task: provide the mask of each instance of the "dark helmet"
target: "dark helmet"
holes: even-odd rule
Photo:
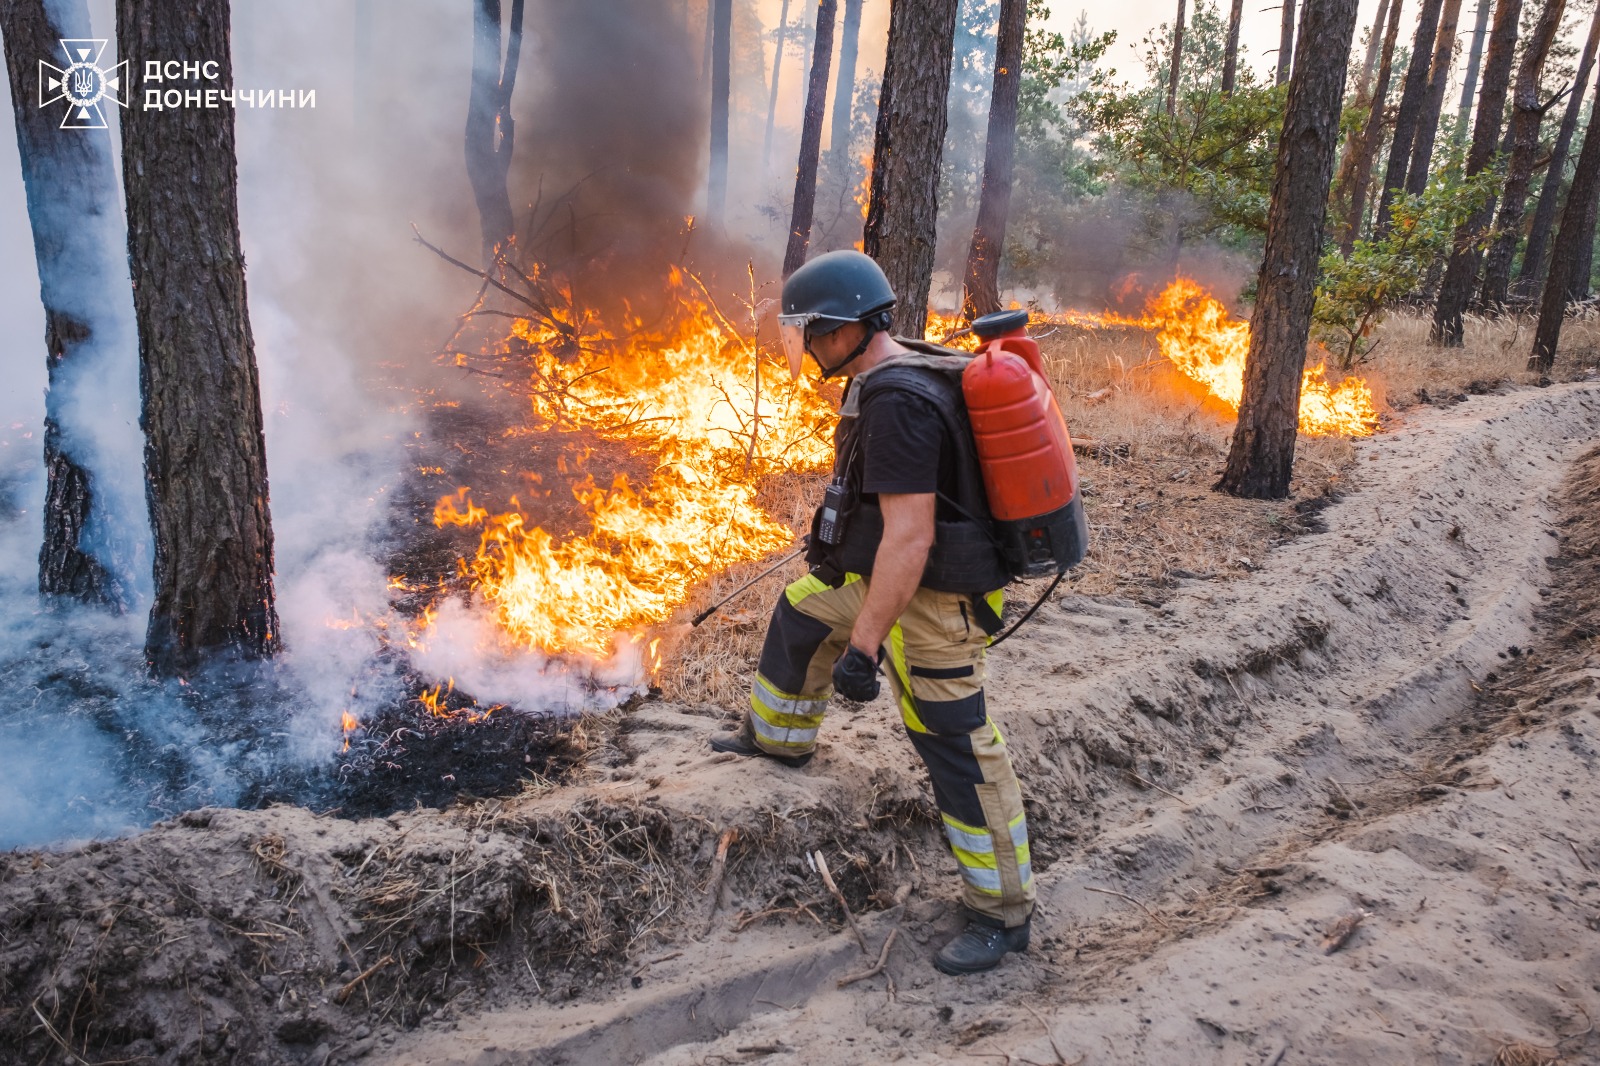
[[[798,378],[807,337],[829,333],[849,322],[866,321],[873,331],[886,331],[892,327],[892,311],[896,304],[896,297],[882,269],[868,255],[852,250],[841,250],[823,254],[803,265],[786,280],[782,294],[782,308],[779,317],[780,330],[793,374]]]
[[[863,253],[851,250],[828,252],[811,260],[794,272],[784,284],[782,295],[782,316],[806,316],[812,321],[812,333],[823,333],[846,322],[864,320],[877,313],[894,309],[896,298],[884,273],[875,261]]]

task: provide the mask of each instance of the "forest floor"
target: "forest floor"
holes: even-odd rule
[[[291,807],[194,811],[128,839],[0,856],[0,1062],[527,1063],[1168,1062],[1172,1063],[1594,1062],[1600,986],[1600,798],[1591,787],[1600,746],[1600,384],[1581,380],[1541,388],[1499,384],[1407,406],[1376,437],[1309,453],[1325,469],[1287,503],[1214,502],[1215,436],[1195,428],[1193,453],[1085,465],[1093,506],[1139,516],[1143,539],[1112,523],[1097,566],[991,658],[991,703],[1025,784],[1040,899],[1032,949],[986,975],[954,980],[931,969],[931,951],[958,928],[957,885],[926,786],[887,700],[829,718],[820,755],[801,772],[710,753],[705,743],[736,707],[737,649],[700,679],[581,725],[582,769],[513,797],[350,821]],[[807,857],[824,855],[867,940],[864,953]],[[759,610],[723,622],[725,640],[759,638]],[[882,972],[839,988],[840,978],[869,969],[892,934]],[[1330,929],[1361,916],[1343,944],[1324,947]]]

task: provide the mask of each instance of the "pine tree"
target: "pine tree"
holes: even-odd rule
[[[947,106],[959,0],[892,0],[888,44],[875,133],[870,197],[863,242],[864,251],[878,261],[898,297],[897,326],[904,335],[921,338],[925,330],[936,245],[940,166],[948,118]]]
[[[484,262],[490,267],[514,235],[515,228],[507,183],[515,136],[515,124],[509,108],[520,61],[524,0],[512,0],[508,40],[502,69],[502,10],[500,0],[474,0],[473,59],[465,145],[466,165],[480,219]]]
[[[726,208],[729,160],[729,120],[731,81],[732,0],[710,0],[708,6],[711,40],[710,56],[711,108],[710,153],[707,193],[707,215],[714,225],[721,225]]]
[[[997,279],[1003,253],[1013,182],[1018,108],[1027,17],[1027,0],[1002,0],[996,53],[994,83],[989,115],[984,170],[979,207],[966,265],[963,306],[968,321],[1001,309]]]
[[[1422,0],[1402,94],[1397,107],[1389,156],[1382,185],[1374,229],[1380,235],[1386,233],[1390,225],[1390,209],[1397,193],[1405,188],[1408,168],[1427,89],[1429,65],[1424,57],[1431,56],[1444,0]]]
[[[1232,95],[1236,86],[1239,44],[1243,7],[1243,0],[1232,0],[1230,11],[1224,54],[1224,64],[1221,79],[1221,91],[1223,95]]]
[[[1431,159],[1441,117],[1453,58],[1455,39],[1462,0],[1445,0],[1435,40],[1435,47],[1414,139],[1404,187],[1410,195],[1420,195],[1426,189],[1431,171]]]
[[[146,434],[147,494],[155,539],[154,598],[146,640],[146,658],[157,676],[183,676],[198,667],[207,653],[226,649],[250,659],[273,655],[278,645],[264,433],[238,223],[234,115],[232,109],[189,107],[164,110],[132,108],[125,115],[122,149],[130,261],[139,338],[143,427]],[[229,0],[117,0],[117,38],[128,56],[189,57],[217,62],[222,86],[232,87]]]
[[[806,260],[814,212],[821,137],[830,69],[838,0],[819,0],[809,86],[805,108],[791,223],[783,270],[784,278],[798,269]]]
[[[1472,142],[1465,166],[1466,177],[1473,177],[1492,166],[1498,149],[1521,12],[1521,0],[1498,0]],[[1455,348],[1463,344],[1463,317],[1475,285],[1479,258],[1478,245],[1493,219],[1494,205],[1491,201],[1476,209],[1456,231],[1435,309],[1431,337],[1433,343]]]
[[[1299,397],[1315,296],[1315,283],[1336,149],[1348,59],[1357,17],[1358,0],[1321,0],[1305,4],[1277,160],[1268,220],[1265,255],[1259,277],[1239,419],[1218,490],[1253,498],[1281,498],[1289,493],[1297,434]]]
[[[1600,123],[1591,121],[1586,133],[1561,221],[1552,249],[1550,270],[1543,291],[1533,347],[1527,369],[1547,372],[1552,368],[1582,244],[1593,240],[1593,212],[1600,199]],[[1600,111],[1600,79],[1596,79],[1593,110]]]
[[[1373,87],[1367,118],[1355,141],[1355,150],[1350,154],[1348,183],[1350,188],[1349,206],[1340,240],[1341,254],[1348,259],[1363,227],[1373,175],[1374,163],[1383,134],[1386,105],[1403,4],[1401,0],[1393,0],[1388,15],[1376,80]]]

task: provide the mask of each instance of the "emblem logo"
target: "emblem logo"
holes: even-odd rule
[[[107,100],[125,108],[129,106],[121,96],[127,80],[128,60],[108,69],[101,68],[100,60],[109,42],[104,39],[62,39],[60,43],[68,64],[63,69],[42,60],[39,64],[40,109],[64,100],[68,103],[61,129],[108,129],[103,105]]]

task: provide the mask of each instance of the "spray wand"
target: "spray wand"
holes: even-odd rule
[[[801,546],[746,583],[724,598],[694,617],[690,624],[692,628],[697,627],[730,602],[755,585],[764,580],[806,551],[806,546],[803,542]]]

